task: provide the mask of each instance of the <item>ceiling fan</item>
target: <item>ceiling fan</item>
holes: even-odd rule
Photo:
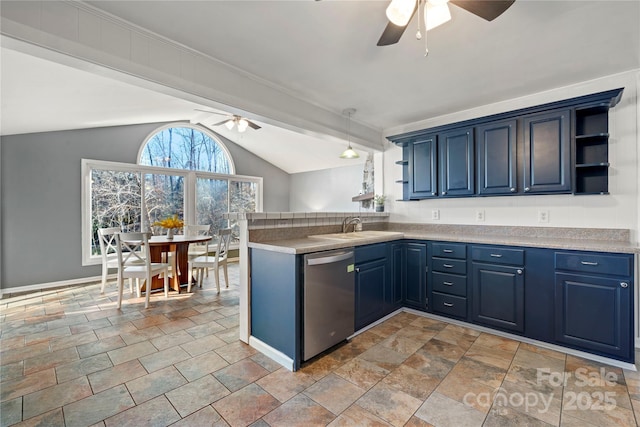
[[[448,6],[449,2],[467,11],[488,21],[491,21],[499,16],[511,6],[515,0],[426,0],[424,5],[425,15],[425,23],[427,31],[451,19],[450,12]],[[416,12],[422,0],[392,0],[386,10],[386,14],[389,21],[376,46],[383,46],[395,44],[399,41],[405,30],[409,22]],[[417,38],[421,37],[418,31]]]
[[[261,126],[260,126],[248,119],[239,115],[232,115],[211,111],[199,109],[194,109],[197,111],[213,114],[227,116],[224,120],[213,124],[210,126],[218,126],[224,124],[229,130],[233,130],[234,126],[238,128],[238,132],[245,132],[248,127],[249,127],[255,130],[261,129]]]

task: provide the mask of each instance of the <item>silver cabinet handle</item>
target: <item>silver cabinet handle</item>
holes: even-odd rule
[[[433,192],[431,193],[433,196],[437,195],[437,192]]]
[[[444,191],[440,194],[445,195],[448,193],[445,191]]]
[[[447,286],[453,286],[453,282],[444,281],[443,284]]]
[[[520,275],[524,272],[523,271],[522,269],[517,269],[517,274]]]
[[[620,285],[623,288],[627,288],[629,286],[627,282],[621,282]]]
[[[443,302],[444,306],[449,307],[453,307],[453,305],[455,304],[451,303],[444,302],[444,304]]]
[[[446,253],[453,253],[453,250],[449,249],[444,249],[443,252]]]
[[[489,255],[492,257],[496,258],[500,258],[503,256],[500,254],[493,254],[493,253]]]
[[[355,270],[356,272],[360,272],[360,268],[358,267],[356,267]]]
[[[530,188],[529,187],[525,187],[524,189],[526,192],[530,191]]]
[[[512,187],[511,189],[510,187],[510,192],[516,192],[516,188]]]
[[[454,266],[450,264],[443,264],[443,267],[448,268],[453,268]]]
[[[597,266],[598,264],[598,262],[581,261],[582,266],[583,265],[592,266]]]

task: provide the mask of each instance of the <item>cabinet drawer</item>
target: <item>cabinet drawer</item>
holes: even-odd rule
[[[524,250],[518,249],[512,249],[496,247],[473,246],[471,250],[472,254],[472,259],[475,261],[480,261],[495,264],[517,265],[519,266],[524,265]]]
[[[386,243],[381,243],[379,244],[375,244],[363,246],[356,247],[354,251],[355,263],[358,264],[378,259],[387,257],[387,252],[386,254],[387,247]]]
[[[433,300],[433,311],[447,315],[458,317],[466,317],[467,309],[467,301],[465,297],[454,296],[437,292],[433,292],[432,296]]]
[[[440,257],[462,259],[466,259],[466,244],[446,243],[432,243],[433,256]]]
[[[558,270],[564,270],[598,274],[605,274],[621,276],[631,276],[632,272],[632,255],[606,255],[591,253],[555,252],[555,268]]]
[[[432,267],[433,271],[437,271],[447,273],[461,274],[466,275],[466,261],[442,258],[432,258]]]
[[[465,297],[467,294],[467,285],[466,276],[433,272],[432,274],[433,290],[439,292],[452,294]]]

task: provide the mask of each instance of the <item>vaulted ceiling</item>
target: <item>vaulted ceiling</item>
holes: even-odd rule
[[[283,92],[338,114],[350,106],[358,111],[353,119],[383,135],[408,123],[568,85],[640,67],[640,3],[636,1],[548,1],[518,0],[501,16],[489,23],[451,4],[452,20],[428,33],[429,56],[424,57],[424,40],[417,42],[414,36],[417,23],[415,18],[398,44],[379,48],[375,45],[386,23],[385,11],[388,1],[90,1],[88,5],[244,71]],[[71,69],[66,79],[64,68],[57,69],[56,80],[64,83],[64,98],[47,92],[46,74],[37,74],[44,65],[29,68],[28,72],[15,72],[30,60],[3,48],[2,53],[2,134],[49,131],[41,111],[48,111],[52,120],[70,129],[121,124],[128,121],[189,120],[197,104],[114,81],[89,75],[79,76]],[[344,144],[334,138],[316,138],[305,133],[273,128],[267,122],[263,131],[224,135],[291,173],[346,164],[334,159]],[[105,103],[100,108],[90,101],[101,96]],[[315,159],[308,156],[309,149],[318,151]],[[73,87],[74,82],[83,83],[82,90]],[[127,97],[138,101],[122,104]],[[125,109],[112,108],[117,105],[128,105]]]

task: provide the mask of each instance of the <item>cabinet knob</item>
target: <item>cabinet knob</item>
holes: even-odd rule
[[[627,282],[621,282],[620,285],[623,288],[627,288],[629,286]]]
[[[453,305],[455,304],[451,303],[444,302],[443,305],[447,307],[453,307]]]
[[[530,188],[529,187],[525,187],[524,190],[526,192],[530,191]]]
[[[356,267],[355,270],[356,272],[360,272],[360,268],[358,267]]]
[[[523,274],[523,270],[521,269],[517,269],[517,273],[518,275],[522,275]]]
[[[511,189],[510,187],[510,192],[516,192],[516,188],[512,187]]]
[[[438,195],[437,194],[437,192],[432,192],[431,194],[434,196]]]
[[[445,195],[448,193],[445,191],[444,191],[440,194]]]

